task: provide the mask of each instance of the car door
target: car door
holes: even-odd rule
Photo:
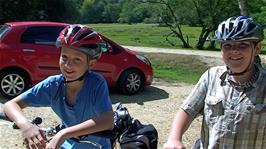
[[[22,57],[28,65],[28,68],[31,68],[32,76],[34,76],[30,78],[34,78],[37,80],[31,80],[35,82],[37,82],[51,75],[59,73],[59,63],[60,49],[56,48],[55,43],[58,36],[60,32],[65,26],[31,26],[26,29],[21,36],[19,48],[23,53]]]
[[[119,76],[118,77],[121,67],[120,68],[121,62],[120,63],[121,57],[120,55],[122,51],[116,46],[104,38],[104,39],[101,44],[101,47],[103,52],[100,58],[92,69],[94,71],[99,73],[103,75],[107,81],[110,87],[111,86],[115,86],[116,81]]]

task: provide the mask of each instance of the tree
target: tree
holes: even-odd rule
[[[0,20],[1,24],[5,22],[12,21],[17,21],[28,20],[29,16],[31,13],[31,8],[35,6],[32,5],[35,4],[31,1],[15,0],[0,0]]]
[[[3,23],[9,21],[32,21],[36,20],[54,21],[69,22],[73,22],[76,17],[77,19],[79,15],[75,5],[74,0],[56,0],[58,1],[50,0],[33,0],[29,1],[21,0],[0,0],[0,22]]]
[[[215,31],[219,23],[230,16],[233,16],[239,14],[239,12],[235,10],[237,10],[237,3],[233,1],[229,0],[192,0],[197,13],[198,22],[202,28],[198,41],[195,47],[198,49],[203,49],[207,38],[210,34],[211,33]],[[209,48],[214,48],[214,42],[210,42]]]
[[[132,0],[125,0],[122,5],[122,8],[119,19],[117,20],[121,23],[129,23],[127,24],[135,23],[139,23],[143,22],[146,18],[151,18],[152,16],[156,11],[153,11],[153,7],[145,3],[141,3],[140,1]]]
[[[120,13],[121,13],[121,4],[117,3],[109,3],[105,6],[104,11],[102,14],[103,18],[103,22],[108,23],[116,23],[118,21]]]
[[[104,0],[84,0],[81,9],[81,23],[98,23],[102,22],[103,15],[105,4],[106,6],[106,1]]]
[[[172,45],[174,46],[175,44],[170,41],[169,38],[170,36],[174,36],[178,38],[182,43],[182,47],[185,48],[191,48],[190,43],[189,45],[189,40],[188,36],[185,36],[182,31],[182,26],[180,22],[181,22],[176,14],[176,13],[175,9],[179,7],[175,7],[179,4],[177,1],[173,0],[146,0],[142,2],[147,3],[160,4],[163,6],[162,9],[160,17],[162,22],[171,30],[171,34],[170,32],[166,37],[166,40]]]
[[[248,12],[248,14],[247,15],[251,17],[257,21],[259,23],[265,26],[266,26],[266,0],[254,0],[250,1],[246,1],[246,5]]]
[[[161,17],[163,22],[168,26],[174,35],[182,41],[184,48],[191,47],[189,44],[189,40],[187,36],[185,38],[182,31],[181,24],[189,24],[195,26],[200,26],[202,29],[197,42],[195,46],[198,49],[203,49],[207,38],[210,34],[214,32],[220,22],[229,16],[239,14],[238,7],[238,3],[230,0],[177,0],[179,1],[173,0],[147,0],[144,2],[156,3],[160,3],[165,5],[164,13]],[[210,42],[210,48],[214,48],[214,42]]]

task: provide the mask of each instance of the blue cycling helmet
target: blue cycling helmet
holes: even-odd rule
[[[236,17],[231,17],[219,24],[218,29],[215,31],[215,35],[213,39],[215,41],[221,41],[219,42],[225,41],[244,40],[249,40],[260,41],[264,39],[264,35],[262,26],[253,21],[253,19],[245,16],[240,16]]]

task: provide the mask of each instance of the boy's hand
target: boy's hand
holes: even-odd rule
[[[169,140],[164,144],[163,149],[186,149],[184,145],[183,146],[182,142],[178,141]]]
[[[62,144],[63,144],[65,139],[64,140],[64,136],[63,138],[64,131],[62,130],[60,131],[54,136],[53,137],[46,146],[46,148],[44,149],[59,149]]]
[[[46,145],[46,141],[47,142],[45,138],[44,133],[39,127],[29,122],[24,124],[20,128],[22,132],[22,136],[24,141],[23,144],[25,144],[27,149],[44,149]]]

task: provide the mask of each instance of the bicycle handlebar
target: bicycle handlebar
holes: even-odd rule
[[[4,112],[0,112],[0,119],[1,119],[12,122],[13,121],[9,119]]]
[[[30,122],[33,124],[38,125],[42,123],[42,118],[38,117],[36,117]],[[1,119],[12,122],[12,120],[8,118],[4,112],[0,112],[0,119]],[[16,125],[14,122],[12,126],[13,128],[14,129],[19,129],[17,125]]]
[[[103,137],[112,139],[116,138],[117,134],[112,130],[106,130],[98,132],[97,132],[90,134],[92,135],[100,137]],[[45,128],[40,128],[45,131],[47,136],[52,136],[54,135],[61,130],[65,128],[65,127],[61,125],[57,125],[57,126]],[[40,117],[36,117],[30,122],[33,124],[38,125],[42,123],[42,118]],[[0,119],[1,119],[12,122],[13,121],[9,119],[4,112],[0,112]],[[14,129],[19,129],[17,125],[14,122],[12,126],[13,128]],[[89,135],[82,135],[84,136],[80,136],[79,138],[87,137]]]

